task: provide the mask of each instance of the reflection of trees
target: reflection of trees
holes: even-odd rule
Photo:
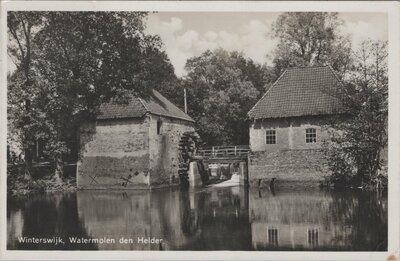
[[[248,196],[241,188],[240,195],[233,194],[230,188],[225,188],[217,191],[213,190],[200,192],[195,194],[195,208],[191,210],[190,208],[189,193],[181,193],[182,207],[182,231],[191,237],[185,246],[185,249],[196,250],[251,250],[251,231],[248,213]],[[210,194],[216,193],[218,194],[215,198]]]
[[[386,247],[387,229],[387,213],[385,196],[380,198],[373,193],[354,191],[337,192],[325,190],[305,190],[300,188],[297,190],[277,189],[277,193],[274,197],[268,189],[251,191],[250,211],[251,215],[253,246],[258,250],[303,250],[307,249],[322,250],[381,250]],[[267,228],[279,227],[279,247],[268,245],[268,239]],[[310,231],[318,231],[318,244],[313,244],[310,239]]]
[[[204,197],[200,195],[198,202],[198,207],[197,211],[191,209],[190,202],[190,195],[188,191],[182,191],[180,192],[181,218],[181,227],[182,231],[185,236],[192,236],[197,233],[195,232],[198,230],[198,226],[197,221],[196,212],[201,212],[204,205]]]
[[[68,237],[83,237],[88,238],[85,230],[79,222],[77,208],[76,194],[57,194],[53,195],[40,195],[27,200],[23,209],[23,218],[24,222],[22,236],[41,238],[51,238],[57,236],[63,238],[66,244],[65,245],[41,244],[17,243],[16,248],[21,249],[48,250],[57,249],[67,250],[79,248],[92,249],[96,249],[96,246],[92,244],[72,245],[68,244]]]
[[[332,215],[333,221],[341,225],[340,227],[336,226],[341,235],[345,232],[346,245],[351,246],[351,250],[363,250],[378,251],[387,249],[387,240],[388,234],[387,229],[387,195],[379,196],[372,192],[359,191],[332,193],[334,199],[329,211]]]

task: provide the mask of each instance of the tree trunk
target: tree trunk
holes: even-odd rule
[[[25,151],[25,158],[24,156],[25,164],[25,168],[24,179],[26,180],[30,180],[32,175],[32,171],[33,159],[32,154],[30,148],[26,148]]]
[[[55,155],[55,173],[53,179],[58,183],[62,183],[63,181],[63,169],[64,165],[61,153]]]

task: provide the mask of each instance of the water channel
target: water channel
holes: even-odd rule
[[[192,191],[181,191],[177,189],[168,189],[148,191],[81,191],[65,194],[39,194],[23,199],[7,199],[7,249],[12,250],[30,249],[35,250],[55,250],[59,249],[80,250],[228,250],[287,251],[315,250],[322,251],[383,251],[387,249],[387,195],[360,191],[333,191],[321,189],[283,188],[272,191],[268,189],[250,189],[243,187],[230,187],[226,188],[204,188]],[[52,240],[55,236],[59,243],[27,242],[31,238]]]

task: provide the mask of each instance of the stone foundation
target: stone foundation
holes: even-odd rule
[[[321,182],[328,173],[328,171],[325,164],[322,150],[314,149],[305,149],[301,150],[282,150],[270,152],[254,152],[249,158],[249,182],[251,186],[266,185],[275,177],[278,183],[290,182],[317,183]]]

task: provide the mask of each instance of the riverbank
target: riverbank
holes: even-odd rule
[[[31,194],[40,193],[63,192],[73,192],[77,190],[76,184],[75,180],[69,179],[62,181],[63,182],[58,182],[53,179],[44,179],[32,180],[21,178],[22,179],[14,180],[11,182],[7,182],[7,194],[11,196],[25,196]]]
[[[73,192],[77,190],[76,181],[75,177],[69,177],[65,178],[61,181],[56,181],[52,175],[43,175],[39,177],[28,177],[24,175],[25,172],[23,167],[15,165],[13,166],[8,166],[7,171],[7,195],[12,196],[24,196],[37,193],[65,192]]]

